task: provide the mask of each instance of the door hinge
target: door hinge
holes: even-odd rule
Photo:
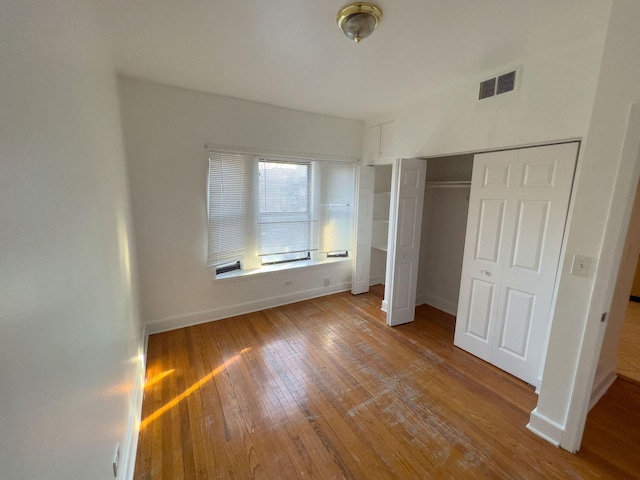
[[[607,316],[607,312],[604,312],[601,317],[601,323],[604,323],[606,320]]]

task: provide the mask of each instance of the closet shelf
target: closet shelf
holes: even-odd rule
[[[373,219],[374,222],[386,223],[387,225],[389,222],[389,220],[387,219]]]
[[[370,248],[377,250],[385,252],[387,252],[387,246],[385,245],[372,245],[372,247]]]
[[[390,192],[376,192],[375,191],[374,196],[388,196],[392,193]]]
[[[455,188],[468,187],[471,185],[471,181],[426,181],[426,187],[431,188]]]

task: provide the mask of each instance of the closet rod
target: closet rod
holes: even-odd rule
[[[426,187],[429,188],[469,188],[472,182],[468,181],[454,181],[452,182],[426,182]]]

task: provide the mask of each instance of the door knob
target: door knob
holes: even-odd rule
[[[480,273],[483,275],[491,277],[489,276],[491,276],[491,272],[487,270],[483,269]]]
[[[403,259],[406,260],[408,258],[408,254],[404,253],[406,254],[403,254]]]

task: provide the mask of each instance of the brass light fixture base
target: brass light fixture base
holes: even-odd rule
[[[337,14],[336,19],[338,26],[347,37],[358,43],[364,38],[368,37],[378,25],[382,18],[382,12],[378,6],[368,3],[357,2],[343,7]]]

